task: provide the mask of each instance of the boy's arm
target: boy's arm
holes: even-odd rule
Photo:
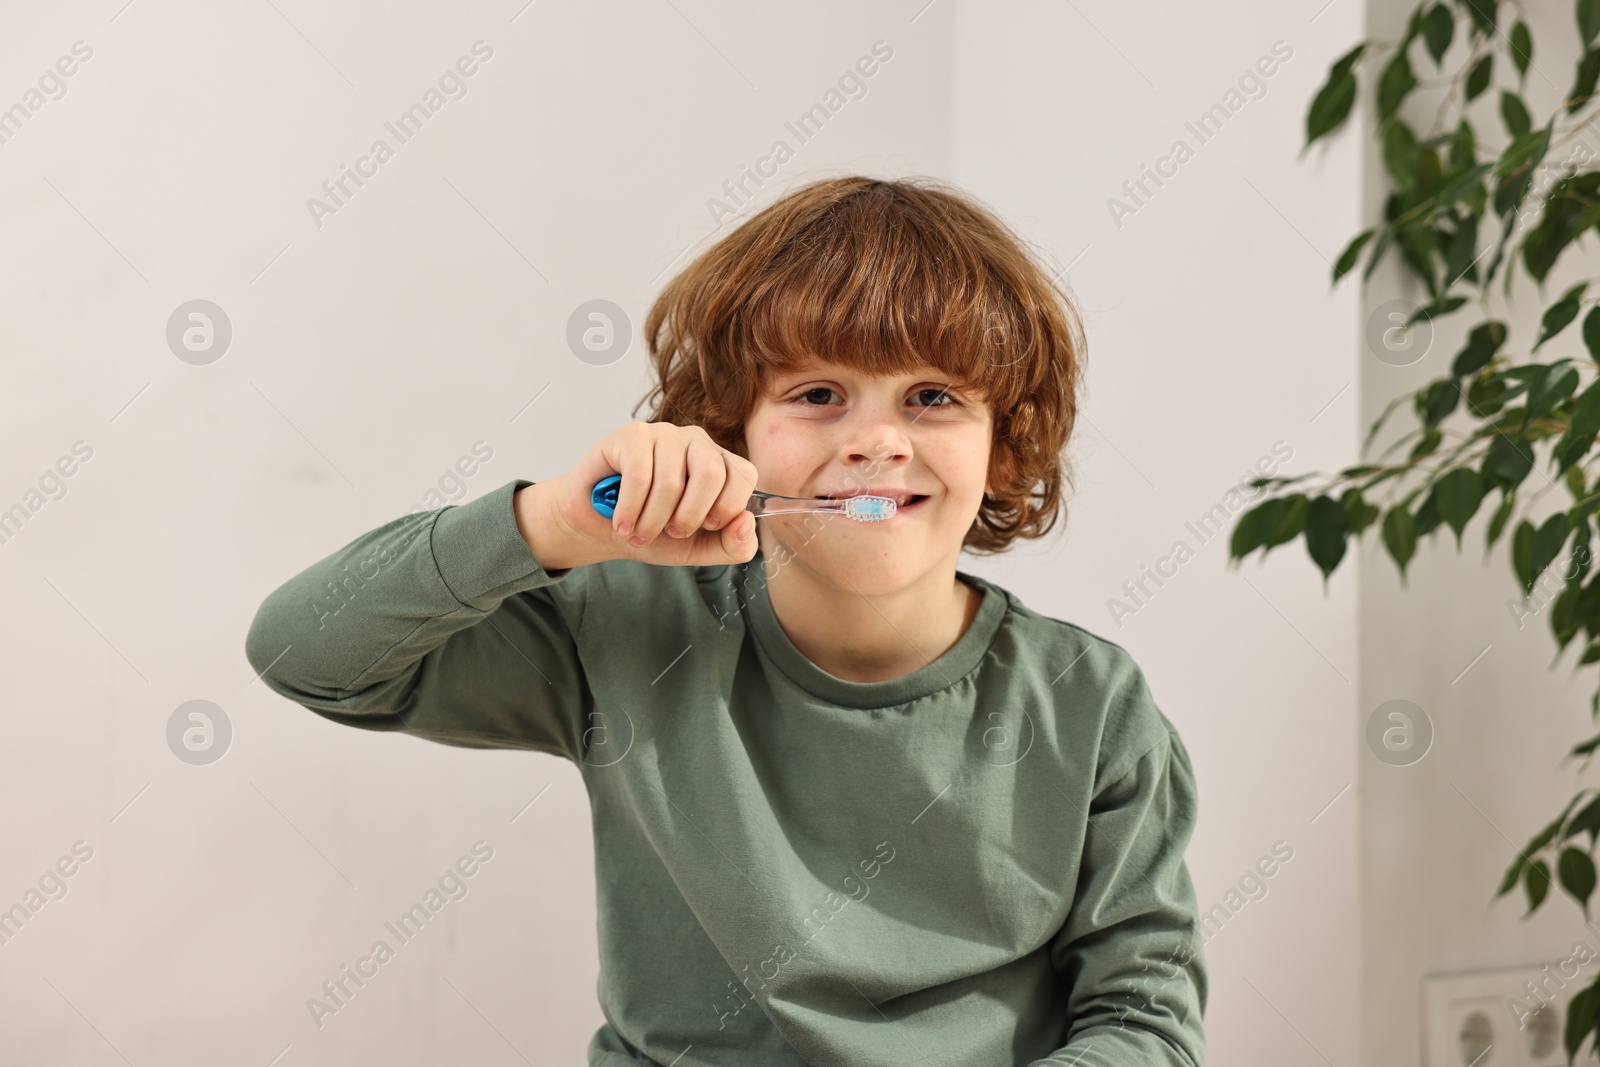
[[[1187,750],[1170,726],[1164,738],[1098,791],[1092,801],[1075,899],[1070,914],[1050,947],[1055,968],[1068,985],[1068,1043],[1030,1067],[1202,1067],[1205,1044],[1202,1017],[1208,997],[1208,974],[1200,941],[1195,895],[1183,857],[1198,813],[1195,781]]]
[[[581,618],[585,583],[581,567],[543,568],[523,532],[540,527],[542,514],[517,506],[516,491],[533,483],[517,479],[468,504],[405,516],[367,533],[282,584],[259,607],[246,639],[246,657],[265,683],[280,694],[336,722],[368,729],[404,731],[437,742],[465,747],[519,747],[579,759],[589,693],[573,637]],[[572,558],[558,539],[551,544],[552,561]]]

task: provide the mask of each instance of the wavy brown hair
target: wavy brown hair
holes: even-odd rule
[[[794,368],[817,354],[876,376],[909,372],[924,364],[934,365],[989,404],[994,420],[989,472],[996,493],[986,495],[962,546],[978,554],[1003,552],[1016,538],[1040,538],[1065,510],[1062,485],[1073,485],[1073,470],[1063,451],[1074,427],[1086,343],[1077,309],[1021,238],[989,211],[944,182],[923,177],[893,181],[849,176],[816,181],[786,194],[715,243],[665,286],[649,312],[643,329],[657,381],[638,406],[653,404],[649,421],[700,426],[722,447],[747,457],[743,425],[773,373]]]

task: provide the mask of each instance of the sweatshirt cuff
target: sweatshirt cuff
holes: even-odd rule
[[[486,611],[511,594],[564,580],[573,568],[545,571],[518,530],[514,508],[514,493],[534,482],[517,478],[469,503],[444,507],[436,517],[431,533],[431,547],[441,578],[458,602]]]
[[[1204,1061],[1204,1038],[1199,1034],[1194,1034],[1195,1054],[1188,1048],[1176,1047],[1169,1038],[1150,1030],[1119,1024],[1089,1027],[1079,1032],[1066,1046],[1047,1057],[1033,1062],[1029,1067],[1143,1067],[1194,1067]]]

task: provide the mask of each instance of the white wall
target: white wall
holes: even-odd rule
[[[0,41],[0,100],[8,105],[79,38],[94,54],[0,151],[5,351],[0,498],[8,506],[80,438],[94,455],[0,552],[0,595],[5,599],[7,742],[0,784],[0,898],[9,904],[77,840],[94,856],[0,954],[0,1042],[8,1062],[57,1063],[279,1064],[577,1063],[597,1025],[593,873],[586,796],[572,766],[541,754],[467,751],[337,727],[265,690],[243,657],[243,636],[261,599],[285,578],[358,534],[407,511],[480,438],[495,450],[469,491],[558,474],[628,414],[647,386],[642,343],[611,367],[580,363],[563,340],[569,312],[595,296],[618,302],[638,321],[682,250],[713,232],[706,201],[783,137],[797,148],[786,182],[850,167],[948,171],[948,6],[868,13],[844,3],[754,9],[729,3],[404,5],[119,5],[6,11]],[[497,849],[470,892],[318,1031],[304,1002],[478,838]],[[467,85],[319,230],[304,204],[480,38],[495,50]],[[164,341],[169,313],[196,296],[219,303],[235,326],[231,350],[209,367],[180,363]],[[217,702],[234,724],[232,749],[209,767],[181,764],[164,739],[169,714],[196,697]],[[801,146],[784,129],[881,37],[895,54],[812,142]]]
[[[994,570],[1026,590],[1034,608],[1078,622],[1129,648],[1146,669],[1157,701],[1182,734],[1196,764],[1201,818],[1188,859],[1202,909],[1218,904],[1280,839],[1295,853],[1206,943],[1213,984],[1206,1017],[1212,1063],[1357,1062],[1356,795],[1344,791],[1357,775],[1355,580],[1348,562],[1334,573],[1329,593],[1302,549],[1282,550],[1231,573],[1225,567],[1231,525],[1207,541],[1189,527],[1280,442],[1292,453],[1284,473],[1342,467],[1357,447],[1357,297],[1349,287],[1328,291],[1329,262],[1360,223],[1359,145],[1345,136],[1299,160],[1305,109],[1330,63],[1359,37],[1360,7],[1337,4],[1317,19],[1278,3],[1163,6],[1159,15],[1111,3],[1065,5],[1047,15],[1028,2],[964,7],[958,32],[956,175],[1011,211],[1059,258],[1088,313],[1090,388],[1078,449],[1084,474],[1065,542],[1017,553]],[[1264,55],[1272,73],[1204,143],[1189,128]],[[1121,591],[1181,541],[1194,553],[1141,607]],[[1180,141],[1193,153],[1139,207],[1121,189]],[[1138,208],[1117,220],[1107,203],[1113,196]],[[1111,597],[1138,608],[1133,615],[1113,616]]]
[[[1356,915],[1359,711],[1354,566],[1342,566],[1328,591],[1297,548],[1229,574],[1223,533],[1204,545],[1186,528],[1281,440],[1293,472],[1350,463],[1359,439],[1359,306],[1352,287],[1327,291],[1328,262],[1362,221],[1357,139],[1347,134],[1298,161],[1304,108],[1330,62],[1360,35],[1360,6],[1336,4],[1317,18],[1265,3],[1143,12],[1107,3],[823,5],[473,3],[438,9],[304,4],[180,8],[115,1],[92,12],[8,10],[0,37],[1,107],[81,38],[94,54],[0,151],[4,360],[0,506],[9,506],[80,439],[94,455],[0,552],[11,722],[0,785],[0,900],[9,903],[79,839],[95,855],[0,955],[0,1044],[21,1062],[339,1064],[576,1063],[600,1018],[594,999],[593,871],[586,799],[574,768],[541,754],[464,750],[338,728],[266,691],[243,660],[243,634],[264,594],[313,559],[410,508],[476,440],[495,449],[463,500],[519,477],[551,477],[629,414],[647,385],[642,344],[608,368],[578,362],[562,340],[573,307],[603,296],[635,316],[714,229],[705,202],[750,164],[878,38],[896,54],[781,175],[786,184],[847,171],[950,176],[1000,211],[1069,272],[1090,326],[1090,393],[1075,448],[1082,474],[1064,536],[966,566],[1131,649],[1195,758],[1203,809],[1189,860],[1203,908],[1216,903],[1281,838],[1296,854],[1208,944],[1212,1062],[1260,1062],[1357,1061]],[[319,1031],[304,1002],[449,863],[481,837],[497,849],[465,900]],[[477,39],[495,50],[455,99],[319,229],[304,204]],[[1114,225],[1105,202],[1160,155],[1278,39],[1294,53],[1136,216]],[[195,297],[219,303],[235,328],[228,354],[208,367],[179,362],[163,336],[172,309]],[[192,698],[220,704],[235,730],[227,756],[206,768],[182,764],[166,746],[168,716]],[[1198,551],[1148,604],[1118,626],[1106,602],[1182,538]]]

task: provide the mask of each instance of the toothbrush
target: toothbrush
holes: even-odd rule
[[[779,515],[817,513],[842,515],[859,522],[873,522],[885,520],[895,515],[898,506],[893,499],[879,496],[861,495],[831,500],[792,497],[756,490],[752,494],[745,508],[757,518]],[[593,488],[591,498],[594,509],[607,519],[612,518],[620,490],[621,476],[613,474],[597,482]]]

